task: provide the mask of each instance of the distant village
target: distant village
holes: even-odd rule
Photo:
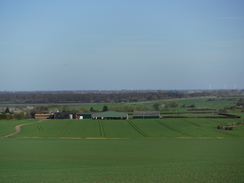
[[[36,119],[86,119],[90,119],[94,120],[98,119],[102,120],[103,119],[124,120],[125,120],[129,119],[128,114],[129,113],[112,111],[94,112],[59,112],[57,109],[55,112],[49,111],[47,111],[43,113],[36,113],[32,116]],[[7,107],[4,111],[5,112],[1,112],[0,118],[3,119],[11,119],[26,118],[26,111],[25,113],[23,108],[23,110],[14,107],[12,108]],[[136,119],[145,119],[160,118],[160,111],[134,111],[133,114],[133,118]],[[24,109],[33,110],[34,108],[35,107],[30,107],[28,106]]]
[[[93,110],[92,108],[89,110],[68,110],[68,105],[77,103],[81,104],[114,103],[118,103],[150,101],[161,101],[170,99],[174,99],[202,97],[209,97],[213,100],[218,100],[218,98],[231,97],[236,100],[236,97],[244,97],[244,90],[183,90],[185,91],[177,90],[168,91],[156,90],[122,90],[120,91],[42,91],[32,92],[28,91],[24,92],[0,92],[0,119],[30,119],[28,118],[37,119],[128,119],[128,112],[130,112],[130,117],[135,118],[161,118],[160,113],[158,108],[156,108],[152,111],[144,106],[141,108],[135,108],[131,110],[104,109],[100,111]],[[193,103],[190,107],[196,107]],[[239,105],[240,107],[242,104],[242,100]],[[53,108],[49,106],[53,104]]]

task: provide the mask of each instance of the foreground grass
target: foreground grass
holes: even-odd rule
[[[126,139],[94,140],[78,139],[80,140],[54,139],[0,139],[0,178],[1,182],[11,183],[34,182],[38,183],[45,182],[97,182],[101,183],[116,182],[147,182],[157,182],[178,183],[182,182],[201,183],[213,182],[217,183],[227,182],[229,183],[244,182],[244,141],[241,139]]]

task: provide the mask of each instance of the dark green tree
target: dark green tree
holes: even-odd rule
[[[10,114],[11,113],[9,109],[9,107],[7,107],[4,112],[6,114]]]
[[[160,103],[155,103],[154,105],[153,103],[153,108],[155,111],[159,111]]]
[[[95,112],[94,108],[92,106],[90,109],[90,112]]]
[[[63,109],[60,111],[65,112],[70,112],[69,107],[66,105],[65,105],[61,107]]]
[[[188,106],[186,107],[191,108],[196,108],[196,104],[194,103]]]
[[[241,110],[242,114],[244,111],[244,107],[242,107]]]
[[[244,98],[240,98],[236,105],[239,106],[244,106]]]
[[[180,105],[176,102],[174,101],[170,103],[170,107],[171,107],[175,108],[179,106]]]
[[[103,111],[108,111],[108,106],[104,105],[103,107]]]

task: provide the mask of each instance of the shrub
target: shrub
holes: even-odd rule
[[[196,108],[196,104],[194,104],[196,103],[192,104],[186,107],[191,108]]]
[[[25,119],[25,114],[23,113],[17,113],[19,114],[14,114],[13,118],[14,117],[16,119],[20,120],[21,119]]]
[[[4,120],[13,119],[13,115],[11,114],[0,114],[0,119],[6,119]]]
[[[217,128],[218,129],[223,129],[223,126],[222,125],[218,125]]]
[[[226,125],[225,130],[232,130],[234,128],[231,126],[227,126]]]
[[[233,127],[231,126],[225,126],[219,125],[218,124],[217,129],[224,130],[233,130]]]

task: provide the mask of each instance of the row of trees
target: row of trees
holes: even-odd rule
[[[173,98],[188,98],[192,97],[213,96],[224,96],[240,95],[240,92],[236,91],[237,90],[231,91],[223,91],[221,90],[217,92],[215,91],[202,91],[194,92],[190,93],[186,91],[162,91],[160,90],[155,92],[149,91],[142,91],[138,92],[134,91],[123,92],[97,93],[86,93],[64,92],[55,93],[49,92],[13,92],[0,92],[0,102],[5,103],[10,103],[8,102],[15,103],[60,103],[71,102],[88,103],[109,102],[107,103],[118,102],[129,102],[144,101],[161,100]]]

